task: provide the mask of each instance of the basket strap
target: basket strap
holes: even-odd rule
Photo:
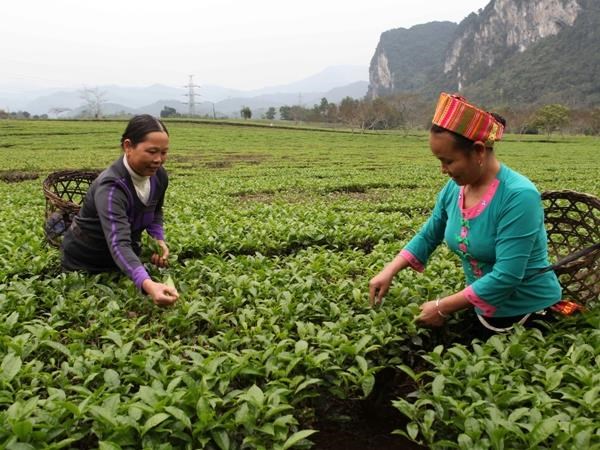
[[[548,271],[558,269],[566,265],[571,262],[589,254],[596,250],[600,249],[600,241],[598,243],[568,255],[555,263],[544,268],[523,279],[528,280]]]

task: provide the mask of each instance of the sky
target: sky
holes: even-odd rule
[[[352,65],[368,67],[382,32],[395,28],[406,28],[427,22],[447,20],[457,22],[486,5],[489,0],[304,0],[296,2],[281,0],[87,0],[5,0],[0,11],[0,87],[16,89],[33,87],[40,88],[94,86],[113,84],[125,86],[146,86],[157,83],[177,87],[187,84],[190,75],[194,75],[194,83],[246,90],[295,82],[319,72],[329,66]]]

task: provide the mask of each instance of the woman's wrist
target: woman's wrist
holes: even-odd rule
[[[389,263],[384,269],[384,272],[391,278],[395,277],[396,274],[409,265],[407,260],[399,254],[396,258]]]
[[[142,283],[142,285],[141,286],[143,291],[147,294],[148,294],[151,289],[151,288],[154,283],[151,278],[146,278]]]
[[[438,315],[445,319],[449,318],[450,316],[442,310],[442,306],[440,305],[441,301],[440,297],[439,299],[438,297],[435,302],[436,307]]]

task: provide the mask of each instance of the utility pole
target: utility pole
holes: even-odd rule
[[[194,92],[194,88],[201,86],[193,84],[193,75],[189,75],[189,82],[187,86],[183,86],[188,89],[188,93],[183,95],[187,95],[188,101],[183,103],[188,105],[188,113],[190,117],[195,116],[195,97],[201,95]]]

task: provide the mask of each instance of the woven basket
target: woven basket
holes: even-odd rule
[[[545,211],[545,221],[548,238],[548,251],[552,263],[579,251],[591,247],[600,242],[600,199],[588,194],[567,190],[549,191],[542,193]],[[554,268],[563,289],[563,297],[584,304],[590,305],[597,302],[600,298],[600,246],[580,257]]]
[[[70,171],[66,170],[52,173],[43,181],[43,191],[46,199],[45,218],[45,224],[44,229],[47,242],[55,247],[59,247],[61,242],[64,231],[70,226],[74,216],[78,213],[89,187],[95,178],[99,175],[100,171]]]

